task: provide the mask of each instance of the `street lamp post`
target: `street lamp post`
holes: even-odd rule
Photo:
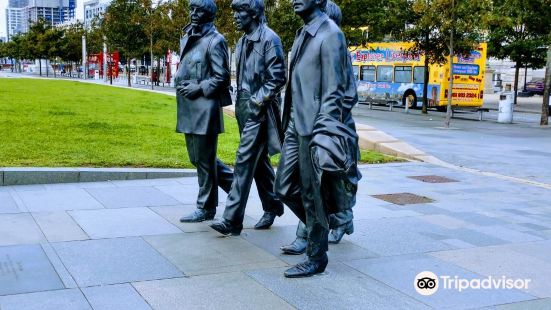
[[[84,34],[82,37],[82,64],[84,77],[82,78],[86,79],[86,73],[87,61],[86,42],[86,37]]]

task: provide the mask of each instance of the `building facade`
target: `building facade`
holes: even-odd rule
[[[24,32],[24,26],[25,28],[24,21],[25,21],[24,16],[24,8],[28,6],[28,0],[10,0],[7,7],[6,12],[6,33],[8,41],[13,35],[19,33]]]
[[[87,29],[91,27],[93,22],[95,18],[101,19],[106,10],[110,3],[110,0],[92,0],[84,2],[83,6],[84,10],[84,24]]]
[[[8,40],[14,35],[18,33],[23,33],[27,32],[31,24],[41,18],[47,21],[53,26],[75,19],[76,0],[10,0],[6,13],[7,22],[6,20]]]

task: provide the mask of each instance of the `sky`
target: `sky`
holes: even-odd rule
[[[8,0],[0,0],[0,37],[5,37],[7,36],[6,29],[6,9],[8,5]],[[76,15],[77,19],[83,19],[83,6],[84,0],[77,0],[76,6]]]

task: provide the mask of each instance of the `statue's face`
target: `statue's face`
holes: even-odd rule
[[[194,5],[193,4],[190,8],[190,15],[191,25],[194,26],[204,24],[210,21],[209,14],[205,9]]]
[[[250,27],[254,20],[255,16],[248,11],[244,9],[237,9],[239,10],[234,10],[233,16],[236,26],[238,30],[246,31]]]
[[[315,0],[293,0],[292,2],[295,13],[300,15],[305,14],[306,14],[313,11],[318,5],[317,1]]]

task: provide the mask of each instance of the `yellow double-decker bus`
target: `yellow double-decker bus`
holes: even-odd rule
[[[387,104],[408,106],[413,108],[422,106],[424,78],[424,55],[408,52],[414,43],[406,42],[390,42],[388,43],[370,43],[365,46],[350,48],[354,71],[357,81],[359,100],[362,103]],[[483,97],[487,44],[482,42],[470,55],[454,57],[453,67],[448,62],[442,65],[429,65],[428,106],[441,109],[447,106],[450,71],[454,81],[452,93],[452,107],[481,107],[483,103]]]

